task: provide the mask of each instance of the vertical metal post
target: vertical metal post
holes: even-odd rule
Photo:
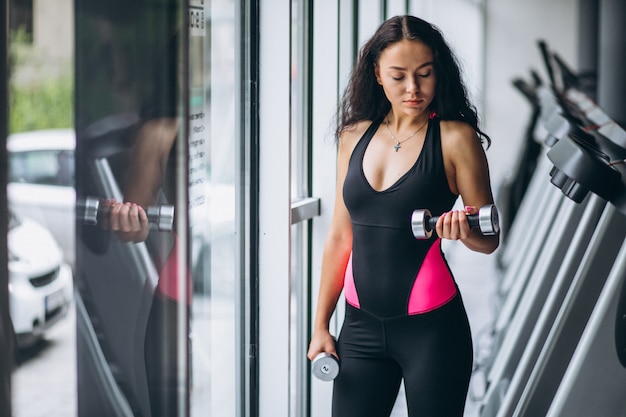
[[[0,184],[4,190],[0,195],[0,415],[11,416],[11,393],[10,386],[13,354],[12,349],[12,340],[13,334],[9,312],[8,303],[7,234],[8,230],[6,186],[7,182],[7,162],[6,139],[8,135],[8,8],[8,2],[4,2],[4,7],[0,7],[0,18],[2,22],[0,34],[0,56],[2,60],[0,67],[0,136],[3,144],[0,148],[0,167],[4,167],[0,171]]]
[[[598,70],[598,44],[599,32],[598,28],[599,22],[599,0],[579,0],[579,18],[578,41],[578,68],[581,73],[597,74]],[[594,99],[598,91],[593,91],[593,97]]]
[[[599,60],[598,67],[598,103],[612,119],[623,125],[626,121],[626,105],[624,105],[624,97],[626,93],[626,81],[623,76],[623,69],[626,64],[626,52],[625,43],[626,29],[623,24],[623,18],[626,14],[626,3],[621,0],[600,0],[599,40],[598,53]]]
[[[243,145],[239,151],[238,160],[241,181],[239,185],[244,191],[244,196],[238,205],[239,217],[246,220],[238,223],[239,234],[245,237],[240,240],[242,258],[239,262],[243,277],[238,283],[238,291],[243,306],[237,309],[239,316],[236,320],[243,325],[238,338],[244,341],[241,358],[244,358],[240,376],[241,382],[239,395],[244,399],[240,402],[237,417],[258,417],[260,412],[258,347],[259,343],[259,261],[258,257],[259,231],[259,117],[259,44],[260,40],[259,9],[259,0],[242,0],[242,7],[238,9],[240,30],[236,30],[236,36],[240,37],[237,43],[240,47],[239,62],[237,66],[240,70],[242,82],[239,87],[240,118],[237,124],[239,131],[237,135]]]

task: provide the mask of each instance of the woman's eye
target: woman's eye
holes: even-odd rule
[[[429,72],[422,74],[418,74],[420,77],[425,78],[431,75],[431,71],[427,71]]]
[[[392,79],[398,81],[402,80],[404,77],[401,75],[395,75],[397,76],[392,76]]]

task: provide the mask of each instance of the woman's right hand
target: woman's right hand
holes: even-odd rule
[[[125,242],[140,242],[146,240],[150,227],[146,212],[142,207],[136,204],[127,202],[116,202],[113,198],[106,202],[109,211],[108,228],[116,233],[119,239]]]
[[[335,340],[328,330],[320,330],[314,332],[312,336],[308,351],[307,356],[309,360],[313,360],[319,353],[325,352],[331,354],[337,358],[338,358],[335,346]]]

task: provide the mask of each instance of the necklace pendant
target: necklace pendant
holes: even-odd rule
[[[395,152],[399,152],[398,151],[401,147],[399,143],[397,141],[396,144],[394,146]]]

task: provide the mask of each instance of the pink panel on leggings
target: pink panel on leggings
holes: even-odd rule
[[[352,253],[351,254],[347,266],[344,278],[344,289],[346,300],[348,303],[357,308],[360,308],[360,304],[356,290],[354,281],[352,265]]]
[[[177,247],[179,243],[177,235],[175,235],[175,242],[168,257],[159,274],[159,278],[155,292],[170,298],[175,301],[185,302],[191,304],[192,284],[190,275],[188,274],[186,278],[187,282],[185,286],[186,290],[186,295],[180,291],[179,285],[178,256],[178,252]]]
[[[439,238],[429,250],[416,277],[410,296],[408,306],[408,315],[423,313],[436,309],[452,299],[456,294],[456,286],[447,265],[444,260],[441,251],[441,241]]]

